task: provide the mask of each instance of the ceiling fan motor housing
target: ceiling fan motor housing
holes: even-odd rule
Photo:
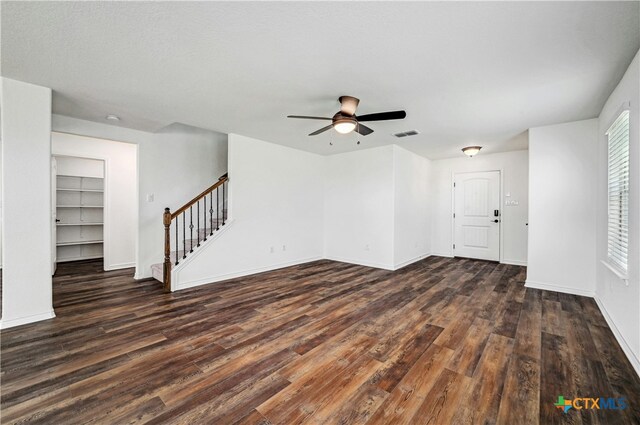
[[[340,112],[346,115],[353,116],[359,104],[359,99],[351,96],[341,96],[338,100],[341,105]]]
[[[341,112],[338,112],[333,116],[332,121],[335,124],[339,122],[352,122],[356,123],[357,121],[356,117],[354,116],[347,115]]]

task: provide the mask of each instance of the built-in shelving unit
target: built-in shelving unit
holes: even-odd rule
[[[56,183],[56,202],[57,210],[56,237],[57,261],[61,262],[101,258],[103,257],[104,189],[104,178],[59,174]]]

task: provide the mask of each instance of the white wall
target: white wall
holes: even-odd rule
[[[1,144],[2,146],[1,133],[0,135],[0,271],[2,268],[2,239],[3,214],[3,210],[2,181],[3,174],[2,170],[2,153]],[[0,128],[1,130],[1,123]],[[1,88],[0,92],[1,94]],[[1,83],[0,86],[1,87]]]
[[[640,52],[635,57],[622,79],[607,101],[598,119],[597,152],[598,159],[596,209],[597,209],[596,234],[596,299],[609,324],[636,370],[640,375],[640,139]],[[624,282],[600,262],[607,257],[607,144],[605,133],[625,103],[630,104],[630,181],[629,208],[629,232],[630,230],[628,281]]]
[[[2,166],[3,243],[2,319],[0,327],[6,328],[53,317],[51,268],[52,252],[51,227],[52,222],[51,199],[51,89],[2,78],[1,88]]]
[[[593,296],[595,289],[595,225],[596,149],[597,119],[587,120],[529,129],[529,225],[530,229],[528,250],[529,254],[526,286],[589,296]]]
[[[104,161],[100,160],[68,156],[57,156],[56,158],[57,174],[97,178],[104,178]]]
[[[463,157],[431,161],[432,246],[431,251],[432,255],[453,256],[452,220],[453,220],[452,202],[453,177],[454,173],[500,170],[502,182],[501,206],[502,210],[501,225],[501,261],[509,264],[526,265],[527,261],[528,209],[529,178],[528,173],[529,154],[527,150],[490,154],[479,154],[473,158]],[[517,201],[518,205],[505,205],[506,201]]]
[[[430,255],[431,249],[431,228],[430,165],[430,160],[406,150],[394,144],[394,178],[394,270]]]
[[[217,181],[218,177],[227,172],[227,136],[223,134],[199,129],[179,124],[169,125],[155,134],[121,127],[57,115],[53,115],[53,129],[62,132],[133,143],[139,145],[138,156],[138,238],[136,278],[151,277],[150,265],[162,262],[163,256],[163,237],[162,214],[165,206],[175,210],[203,190]],[[153,201],[149,202],[146,197],[153,193]]]
[[[385,146],[326,157],[325,184],[324,226],[325,230],[324,238],[325,258],[387,269],[394,269],[394,185],[393,181],[394,171],[394,146]]]
[[[136,278],[151,277],[151,264],[163,262],[164,232],[162,217],[165,206],[174,211],[217,181],[220,176],[227,172],[227,135],[198,129],[178,124],[173,124],[154,134],[151,140],[140,142],[139,161],[139,254]],[[148,195],[153,195],[154,200],[150,203],[147,199]]]
[[[60,155],[105,160],[104,236],[104,270],[111,270],[135,266],[136,258],[136,243],[138,212],[136,183],[137,179],[137,146],[133,144],[56,132],[52,132],[52,151],[53,155]],[[64,159],[61,160],[62,167],[64,167]]]
[[[429,255],[430,230],[428,188],[429,160],[396,146],[387,146],[325,157],[232,134],[229,140],[230,203],[229,208],[230,222],[222,232],[175,269],[173,276],[175,290],[322,258],[326,258],[388,269],[395,269]]]
[[[194,252],[183,270],[180,264],[175,268],[174,283],[180,282],[178,289],[277,268],[322,258],[323,212],[323,157],[318,155],[237,135],[231,134],[229,138],[229,215],[231,219],[216,239]]]

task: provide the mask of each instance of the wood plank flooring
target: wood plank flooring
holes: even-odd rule
[[[98,261],[61,265],[54,281],[55,319],[1,332],[1,422],[8,423],[74,424],[78,423],[307,424],[640,424],[640,382],[592,299],[524,288],[525,268],[474,260],[431,257],[394,272],[329,261],[319,261],[170,294],[164,294],[158,281],[133,281],[132,270],[103,272]],[[626,397],[629,407],[624,410],[570,410],[566,415],[553,406],[559,395],[566,397]]]

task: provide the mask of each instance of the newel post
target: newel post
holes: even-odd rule
[[[171,272],[170,249],[170,236],[171,214],[169,208],[165,208],[163,216],[164,232],[164,257],[163,272],[164,288],[167,292],[171,290]]]

